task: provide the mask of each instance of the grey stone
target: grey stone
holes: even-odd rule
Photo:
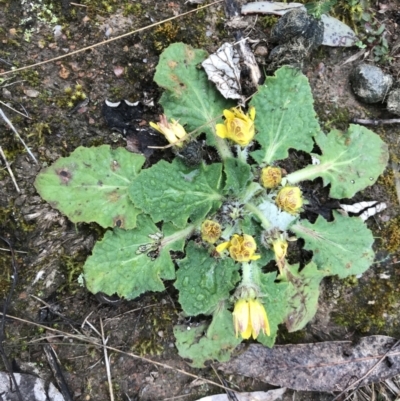
[[[385,73],[378,67],[366,64],[360,64],[354,69],[350,75],[350,83],[355,94],[365,103],[374,103],[383,102],[389,91],[393,83],[393,79],[391,75]]]
[[[391,91],[390,92],[388,96],[387,103],[387,107],[388,111],[395,115],[400,116],[400,88],[396,88]]]

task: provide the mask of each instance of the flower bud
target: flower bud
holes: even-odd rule
[[[243,339],[248,339],[251,335],[255,340],[261,331],[268,336],[270,335],[270,329],[267,314],[264,305],[257,299],[239,299],[235,304],[233,313],[233,317],[236,336],[237,338],[239,333]]]
[[[301,191],[299,187],[286,186],[279,191],[277,197],[275,201],[278,207],[283,210],[291,214],[298,214],[303,204],[303,200]]]
[[[270,189],[277,187],[281,182],[282,178],[282,173],[280,168],[278,167],[273,167],[269,166],[262,169],[260,179],[262,184],[265,188]]]
[[[221,227],[219,223],[212,220],[206,220],[202,223],[201,228],[201,234],[202,240],[211,244],[213,244],[220,238],[221,234]]]

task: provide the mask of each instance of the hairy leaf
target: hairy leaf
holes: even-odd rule
[[[288,314],[285,320],[286,326],[289,332],[292,332],[303,329],[308,322],[313,318],[317,310],[319,294],[319,286],[321,281],[326,275],[325,271],[318,270],[316,264],[312,262],[307,265],[299,272],[299,264],[293,265],[287,265],[288,270],[286,273],[286,278],[290,285],[287,292]]]
[[[139,215],[136,230],[123,230],[117,229],[106,232],[104,238],[96,244],[91,255],[87,260],[84,266],[84,276],[87,287],[92,293],[103,292],[109,295],[116,294],[127,299],[133,299],[147,291],[161,291],[165,289],[162,279],[175,279],[175,269],[169,253],[170,250],[183,250],[185,237],[191,232],[190,227],[172,232],[171,224],[166,228],[167,235],[161,239],[162,234],[148,216]],[[160,239],[155,238],[154,235],[159,235]]]
[[[325,271],[327,275],[337,275],[342,278],[363,273],[369,268],[374,259],[374,253],[372,246],[374,239],[371,232],[360,218],[343,216],[338,213],[334,212],[334,221],[328,222],[320,215],[314,225],[306,221],[302,221],[291,226],[291,230],[299,237],[304,239],[305,243],[304,248],[313,252],[313,260],[317,265],[318,268]]]
[[[240,278],[239,272],[240,264],[235,263],[233,259],[229,258],[224,259],[211,257],[207,250],[194,244],[192,241],[186,247],[186,258],[178,262],[179,268],[177,272],[177,279],[174,285],[179,291],[179,301],[185,314],[195,316],[201,314],[209,314],[213,312],[220,301],[228,299],[231,291]]]
[[[176,338],[176,344],[180,356],[184,358],[188,358],[192,360],[191,366],[198,368],[204,367],[205,362],[216,360],[222,362],[229,360],[232,352],[235,348],[243,340],[240,338],[236,338],[233,325],[232,313],[224,309],[220,309],[213,317],[212,323],[208,326],[204,323],[196,327],[189,327],[185,325],[174,326],[174,334]]]
[[[234,158],[229,158],[224,161],[224,171],[226,176],[226,180],[224,189],[224,193],[228,194],[230,193],[240,197],[241,192],[244,191],[246,186],[250,180],[253,176],[251,170],[250,165],[238,159]]]
[[[374,184],[379,176],[384,170],[387,164],[389,155],[387,145],[382,141],[378,135],[366,128],[358,125],[351,125],[346,133],[335,130],[326,135],[322,133],[316,137],[316,141],[322,152],[322,155],[314,155],[321,162],[316,165],[311,165],[287,176],[288,182],[297,182],[301,180],[311,180],[321,176],[325,185],[331,184],[330,196],[337,199],[353,197],[357,192],[366,188]]]
[[[104,227],[118,227],[128,229],[134,228],[136,224],[136,219],[141,210],[135,208],[128,195],[128,188],[131,182],[138,174],[145,160],[143,156],[131,153],[122,148],[112,150],[108,144],[97,147],[89,148],[79,147],[68,157],[58,159],[52,166],[45,169],[38,175],[34,185],[41,196],[55,208],[61,211],[73,222],[95,222]]]
[[[161,55],[154,79],[157,84],[166,90],[161,97],[160,102],[167,116],[177,119],[182,124],[187,124],[186,129],[189,132],[198,128],[202,127],[197,133],[205,132],[211,145],[219,138],[215,138],[215,128],[216,120],[220,120],[224,109],[234,106],[232,102],[225,99],[217,92],[213,84],[209,82],[206,73],[198,65],[206,59],[208,55],[206,51],[193,48],[182,43],[176,43],[169,46]]]
[[[276,273],[267,273],[265,274],[261,274],[261,288],[263,296],[261,299],[266,310],[271,331],[270,336],[267,336],[262,333],[257,337],[257,341],[268,347],[272,347],[275,342],[278,329],[278,325],[282,323],[287,313],[287,297],[288,283],[280,282],[275,282],[276,278]]]
[[[181,161],[175,159],[172,163],[161,160],[150,168],[142,171],[132,183],[129,189],[129,194],[134,204],[152,217],[154,222],[165,221],[170,221],[179,226],[184,226],[190,216],[193,222],[203,218],[211,211],[215,211],[222,203],[221,187],[222,167],[218,162],[208,166],[202,165],[195,174],[184,167]]]
[[[256,108],[255,128],[258,132],[254,139],[261,145],[261,149],[250,154],[259,164],[270,164],[274,161],[287,158],[289,148],[310,152],[313,147],[313,138],[320,130],[313,106],[313,98],[307,78],[290,67],[283,67],[276,71],[275,77],[267,77],[266,81],[253,98],[250,104]]]

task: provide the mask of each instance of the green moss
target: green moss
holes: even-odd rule
[[[400,335],[398,305],[400,301],[400,278],[396,273],[392,267],[392,261],[385,260],[382,264],[375,267],[375,271],[370,273],[367,277],[361,279],[359,285],[355,288],[348,289],[342,286],[341,289],[341,294],[338,299],[337,310],[333,315],[333,320],[338,324],[356,330],[361,333],[376,334],[383,334],[395,336]]]
[[[124,7],[123,15],[126,16],[132,15],[136,16],[140,16],[142,14],[143,10],[142,5],[139,3],[134,3],[130,4],[126,4]]]
[[[268,15],[260,18],[260,23],[263,28],[270,28],[274,26],[278,21],[278,17],[272,15]]]
[[[344,107],[340,107],[336,104],[329,103],[327,104],[326,102],[322,103],[316,102],[315,109],[320,119],[320,123],[322,128],[326,133],[333,129],[338,129],[344,131],[346,131],[349,125],[350,117],[349,110]]]
[[[146,315],[145,319],[141,319],[141,323],[137,329],[139,332],[138,339],[132,347],[132,351],[141,355],[160,355],[164,350],[164,342],[173,337],[172,330],[172,316],[176,315],[176,312],[170,303],[165,305],[155,306],[144,311]],[[162,337],[158,334],[162,331],[163,333]],[[158,303],[159,299],[154,301]]]

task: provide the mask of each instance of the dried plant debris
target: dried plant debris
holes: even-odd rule
[[[357,215],[364,221],[387,208],[387,204],[383,202],[371,201],[367,202],[363,201],[352,205],[340,204],[341,209],[347,213],[349,213]]]
[[[254,93],[261,77],[259,68],[252,52],[244,39],[242,39],[235,44],[225,43],[213,54],[203,61],[202,65],[210,81],[214,82],[220,93],[227,99],[240,99],[243,106],[245,103],[245,97],[248,93],[243,94],[243,88],[254,88]],[[244,86],[242,82],[244,76],[249,77]]]
[[[225,98],[236,99],[241,99],[240,71],[239,66],[239,56],[237,51],[231,43],[224,43],[215,53],[210,55],[202,64],[203,67],[206,72],[209,79],[210,80],[215,83],[216,87]]]
[[[386,336],[371,336],[360,339],[356,344],[349,341],[334,341],[310,344],[288,345],[276,345],[271,349],[253,343],[241,354],[229,362],[218,365],[219,369],[230,374],[237,374],[252,377],[275,386],[282,386],[301,391],[312,391],[335,392],[351,389],[355,386],[365,386],[371,383],[376,383],[398,375],[400,371],[400,359],[398,342],[394,338]]]

